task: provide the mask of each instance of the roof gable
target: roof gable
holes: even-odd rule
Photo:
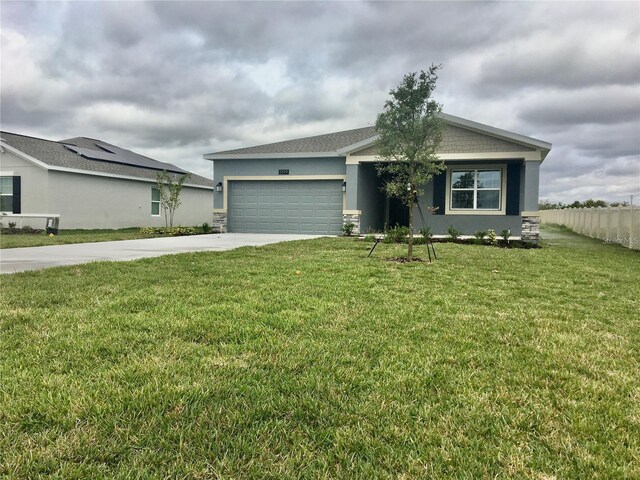
[[[438,150],[439,154],[452,153],[496,152],[508,152],[535,151],[533,147],[505,140],[497,137],[449,124],[444,129],[442,141]],[[363,149],[352,151],[350,155],[359,156],[369,156],[378,154],[378,150],[375,143],[371,143]]]

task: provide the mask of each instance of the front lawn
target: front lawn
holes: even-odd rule
[[[34,247],[39,246],[82,243],[139,239],[144,238],[148,238],[161,235],[146,235],[141,233],[141,228],[136,228],[114,229],[116,230],[104,229],[96,229],[60,230],[58,235],[50,236],[44,233],[32,234],[0,234],[0,248]],[[203,230],[199,227],[195,227],[199,234]]]
[[[440,259],[434,263],[398,264],[381,259],[402,255],[407,246],[380,245],[367,261],[370,244],[345,238],[328,238],[215,253],[184,254],[124,263],[101,263],[1,276],[0,307],[0,477],[27,478],[50,475],[60,478],[634,478],[640,477],[640,347],[639,302],[640,254],[557,230],[546,249],[523,250],[452,244],[435,245]]]

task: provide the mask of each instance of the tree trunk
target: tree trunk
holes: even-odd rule
[[[413,197],[411,200],[411,204],[409,207],[409,230],[408,249],[408,253],[407,258],[410,263],[413,259],[413,243],[414,239],[413,230],[413,209],[414,211]]]

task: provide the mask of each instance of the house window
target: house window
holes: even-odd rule
[[[154,216],[159,216],[160,214],[160,194],[159,190],[155,187],[152,187],[151,194],[152,192],[151,199],[151,215]]]
[[[503,176],[503,172],[501,168],[491,169],[472,169],[452,169],[450,173],[450,210],[498,211],[502,210]]]
[[[14,202],[13,181],[13,177],[9,176],[2,176],[0,179],[0,212],[13,213]]]

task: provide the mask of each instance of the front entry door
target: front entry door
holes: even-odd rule
[[[387,210],[388,214],[387,223],[388,228],[392,228],[397,226],[401,226],[408,227],[409,223],[409,212],[407,207],[399,199],[395,198],[387,198]]]

